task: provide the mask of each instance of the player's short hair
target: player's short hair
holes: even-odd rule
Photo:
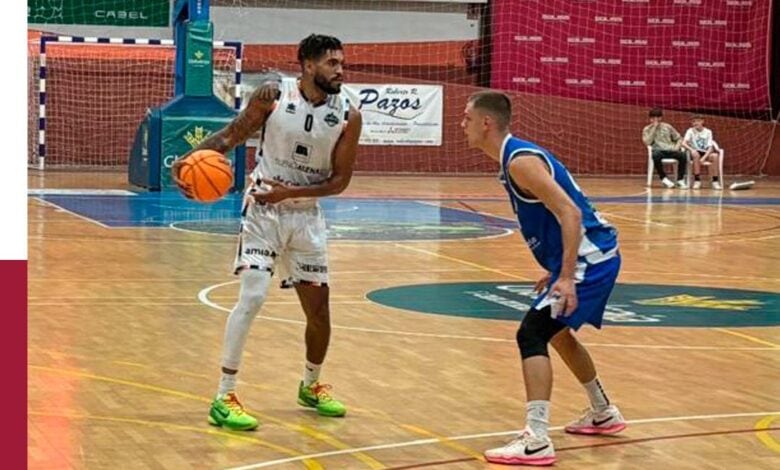
[[[299,42],[298,55],[298,60],[301,64],[305,60],[317,60],[329,51],[344,50],[341,41],[337,38],[332,36],[316,34],[311,34]]]
[[[662,117],[663,115],[663,111],[662,109],[658,107],[653,107],[649,112],[649,117],[653,118],[658,117]]]
[[[691,116],[691,121],[702,120],[702,121],[704,120],[704,116],[700,114],[695,114]]]
[[[475,109],[478,109],[488,114],[494,118],[501,129],[505,129],[509,127],[512,115],[511,104],[511,100],[506,94],[492,91],[484,91],[473,94],[469,99]]]

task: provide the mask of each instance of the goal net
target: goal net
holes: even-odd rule
[[[346,82],[365,118],[357,170],[376,172],[465,174],[496,172],[496,164],[468,147],[459,124],[468,95],[489,88],[508,92],[514,104],[513,133],[549,148],[576,174],[643,174],[648,156],[640,137],[650,107],[663,107],[666,119],[683,135],[693,113],[702,113],[717,142],[726,150],[725,171],[729,174],[761,174],[768,158],[773,131],[770,91],[770,23],[773,12],[771,0],[547,0],[543,1],[491,0],[211,0],[211,18],[215,25],[215,39],[242,41],[245,94],[270,71],[293,75],[300,72],[296,59],[297,41],[314,32],[338,36],[345,44]],[[173,86],[173,52],[171,47],[122,45],[52,44],[47,52],[46,161],[56,165],[123,165],[126,161],[135,128],[147,108],[169,100]],[[36,45],[31,45],[30,74],[31,165],[36,163],[38,106]],[[218,53],[217,70],[231,70],[234,58],[229,50]]]
[[[29,138],[28,165],[37,168],[41,166],[41,157],[45,156],[45,168],[86,167],[97,169],[121,167],[127,164],[136,130],[148,109],[164,104],[173,97],[175,48],[169,40],[91,38],[42,36],[29,41],[28,68],[28,126]],[[235,80],[237,45],[229,47],[218,43],[214,50],[214,87],[216,95],[232,106]],[[42,37],[45,43],[45,54],[41,54]]]
[[[716,140],[726,150],[725,171],[731,174],[760,174],[766,163],[773,131],[769,89],[770,0],[652,0],[438,1],[282,0],[213,0],[212,15],[222,34],[240,38],[246,44],[244,70],[251,75],[271,70],[298,73],[295,53],[297,41],[313,32],[336,35],[345,43],[347,83],[391,88],[433,85],[442,88],[441,118],[424,123],[441,133],[440,145],[368,144],[361,146],[357,167],[364,171],[466,173],[495,171],[496,165],[467,146],[459,126],[468,95],[489,87],[509,93],[514,103],[513,132],[548,147],[577,174],[640,174],[646,171],[647,153],[640,137],[650,107],[663,107],[666,119],[684,135],[693,113],[702,113]],[[363,104],[364,132],[390,132],[375,102]]]

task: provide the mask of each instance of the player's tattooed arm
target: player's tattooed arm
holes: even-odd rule
[[[221,130],[211,135],[195,148],[175,161],[172,168],[172,176],[174,180],[184,193],[189,197],[189,189],[185,183],[179,179],[179,175],[184,159],[191,153],[197,150],[212,149],[224,154],[247,140],[264,125],[267,118],[280,94],[278,81],[267,81],[254,91],[246,107],[237,117]]]
[[[210,136],[199,145],[196,150],[208,149],[215,150],[224,154],[247,140],[263,126],[274,105],[280,94],[278,82],[266,82],[253,93],[247,106],[239,115],[224,128]]]

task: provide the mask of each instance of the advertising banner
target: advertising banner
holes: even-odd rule
[[[361,137],[359,143],[363,145],[433,146],[440,146],[442,142],[443,86],[433,85],[388,84],[345,84],[342,88],[342,93],[346,93],[353,105],[361,111],[363,124]]]
[[[493,4],[492,86],[501,89],[538,94],[641,105],[686,108],[715,108],[737,110],[764,110],[769,108],[768,51],[770,0],[671,0],[662,2],[645,0],[560,0],[534,1],[496,0]]]

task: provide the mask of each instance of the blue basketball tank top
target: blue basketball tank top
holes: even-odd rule
[[[587,268],[616,257],[618,253],[617,230],[606,221],[592,205],[565,167],[547,150],[531,142],[522,140],[509,134],[504,141],[501,153],[501,168],[500,179],[508,194],[523,237],[538,263],[556,276],[560,273],[563,253],[563,245],[561,227],[555,215],[538,199],[530,199],[527,195],[523,195],[511,180],[508,168],[513,158],[536,158],[532,156],[517,156],[521,154],[533,154],[545,161],[554,180],[579,208],[582,214],[582,240],[578,249],[577,268],[575,272],[575,281],[583,281]]]

